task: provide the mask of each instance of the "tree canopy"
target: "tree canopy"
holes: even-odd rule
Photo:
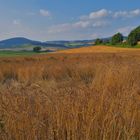
[[[37,52],[41,51],[41,47],[37,46],[38,47],[34,47],[33,50],[35,52]]]
[[[138,26],[138,27],[131,31],[128,37],[128,44],[132,46],[138,45],[137,44],[137,42],[140,41],[140,26]]]
[[[123,39],[123,35],[120,33],[118,33],[114,35],[111,40],[111,44],[114,45],[121,43],[122,43]]]
[[[103,43],[104,42],[100,39],[98,37],[95,41],[95,44],[98,45]]]

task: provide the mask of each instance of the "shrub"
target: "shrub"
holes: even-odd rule
[[[40,52],[41,51],[41,47],[37,46],[38,47],[34,47],[33,50],[35,52]]]
[[[114,35],[111,40],[111,44],[114,45],[121,43],[122,43],[123,39],[123,35],[120,33],[118,33]]]
[[[103,43],[103,41],[102,40],[98,38],[98,39],[95,40],[95,45],[98,45]]]

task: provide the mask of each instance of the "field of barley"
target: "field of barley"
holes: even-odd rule
[[[140,49],[126,49],[106,47],[101,47],[96,47],[77,49],[44,55],[21,57],[0,57],[0,140],[139,140],[140,138]]]

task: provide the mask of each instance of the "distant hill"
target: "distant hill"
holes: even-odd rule
[[[66,41],[61,40],[59,41],[47,41],[47,43],[61,45],[67,46],[69,48],[76,48],[89,46],[94,45],[95,40],[80,40]]]
[[[63,50],[72,48],[76,48],[85,47],[94,46],[95,39],[91,40],[82,40],[66,41],[61,40],[59,41],[48,41],[44,42],[31,40],[23,37],[15,37],[17,38],[13,38],[0,41],[0,49],[3,50],[8,50],[6,49],[11,50],[34,50],[32,49],[36,46],[38,46],[42,47],[43,50],[52,50],[50,51]],[[106,41],[111,39],[111,37],[107,37],[109,38],[102,38],[102,40]],[[125,40],[128,37],[124,37]]]
[[[0,49],[15,49],[13,48],[22,49],[26,49],[30,48],[31,49],[35,46],[40,46],[44,48],[53,49],[66,49],[69,47],[62,45],[64,44],[55,44],[44,42],[36,41],[21,37],[16,37],[18,38],[13,38],[0,41]]]
[[[87,47],[95,45],[95,40],[97,39],[93,39],[91,40],[81,40],[67,41],[59,40],[61,41],[47,41],[47,43],[53,44],[62,45],[72,48],[77,48],[84,47],[88,46]],[[111,39],[111,37],[107,37],[105,38],[101,38],[104,42],[112,40]],[[124,40],[125,40],[128,38],[124,36]]]
[[[19,37],[15,38],[13,38],[0,41],[0,48],[4,48],[7,47],[5,48],[9,47],[9,48],[22,45],[29,44],[40,43],[37,41],[33,41],[25,38]]]
[[[48,41],[44,42],[31,40],[23,37],[15,37],[17,38],[13,38],[0,41],[0,49],[6,49],[15,50],[13,49],[20,50],[31,50],[36,46],[40,46],[44,49],[57,50],[61,50],[73,48],[85,47],[86,46],[94,45],[94,40],[83,40],[67,41]]]

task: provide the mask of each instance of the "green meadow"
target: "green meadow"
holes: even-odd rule
[[[38,53],[31,51],[0,51],[0,57],[10,57],[23,56],[30,56],[34,55],[43,54],[43,51],[42,53]]]

